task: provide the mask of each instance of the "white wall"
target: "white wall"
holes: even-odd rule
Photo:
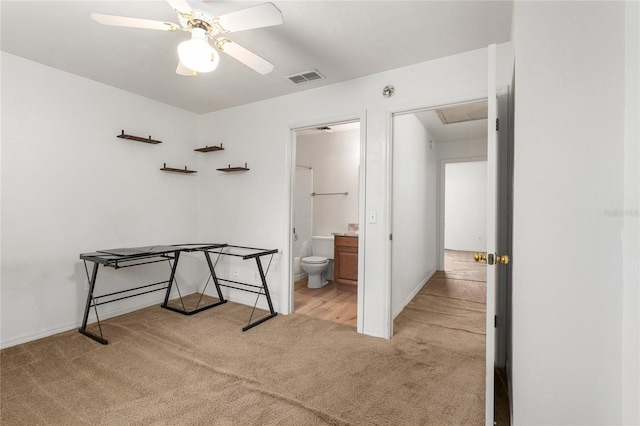
[[[516,81],[515,106],[514,244],[513,253],[513,423],[520,425],[544,425],[575,424],[587,425],[618,424],[622,423],[623,377],[622,297],[623,293],[623,249],[621,239],[625,219],[608,213],[625,207],[624,185],[625,171],[625,2],[516,2],[514,15],[515,77]],[[629,282],[629,290],[638,291],[636,271]]]
[[[2,347],[8,346],[79,326],[86,298],[85,273],[79,254],[101,249],[194,241],[197,236],[197,177],[169,174],[158,170],[165,163],[179,167],[196,165],[191,143],[195,140],[196,115],[29,61],[2,52],[2,115],[1,218],[2,240],[1,289]],[[101,268],[98,277],[98,290],[117,289],[125,278],[131,280],[151,278],[161,274],[166,277],[166,265],[123,274]],[[101,318],[161,301],[163,295],[157,292],[145,297],[135,298],[100,307]],[[162,140],[163,144],[155,145],[128,141],[114,137],[123,129],[126,133]],[[186,286],[190,280],[188,268],[180,268],[179,281]]]
[[[394,115],[393,124],[392,155],[393,168],[392,187],[392,268],[391,275],[392,297],[392,316],[397,316],[436,271],[437,257],[436,253],[437,179],[437,167],[435,147],[430,144],[431,135],[414,114]]]
[[[310,194],[313,192],[313,170],[305,167],[296,167],[294,175],[293,220],[292,226],[295,230],[294,245],[293,249],[294,257],[299,256],[304,257],[310,255],[312,230],[313,206],[313,201]],[[300,252],[304,250],[304,254]]]
[[[474,161],[477,159],[486,159],[487,155],[487,137],[468,140],[442,142],[436,143],[436,147],[439,161],[463,161],[473,159]]]
[[[389,285],[389,242],[390,224],[386,215],[389,204],[388,154],[390,112],[414,109],[485,97],[487,89],[487,49],[475,51],[423,63],[342,83],[212,113],[201,116],[199,140],[204,141],[215,135],[228,148],[218,156],[202,159],[200,210],[203,217],[216,212],[217,221],[204,221],[200,239],[230,240],[249,245],[272,247],[282,250],[270,275],[271,291],[277,310],[286,314],[289,310],[290,214],[291,168],[291,129],[320,124],[362,118],[361,130],[366,136],[366,151],[360,166],[366,169],[366,189],[363,213],[377,212],[377,224],[364,224],[360,220],[360,242],[365,251],[363,307],[363,333],[390,338],[391,322],[391,305]],[[248,161],[251,171],[241,175],[223,175],[215,171],[214,165]],[[501,81],[508,82],[511,75],[509,70],[510,44],[499,45]],[[392,98],[383,98],[381,91],[389,83],[397,89]],[[243,295],[232,293],[232,300],[241,300]]]
[[[486,240],[487,232],[486,228],[487,194],[487,164],[485,160],[475,162],[458,162],[445,164],[445,249],[468,251],[486,251]]]
[[[316,196],[312,198],[313,212],[312,235],[328,236],[335,232],[347,231],[348,223],[359,223],[358,203],[359,195],[360,134],[359,130],[348,130],[329,133],[302,135],[298,135],[296,142],[296,162],[313,168],[313,192],[320,193],[348,192],[348,195],[336,195]]]
[[[623,292],[622,296],[623,306],[623,373],[623,422],[629,425],[640,424],[640,291],[638,283],[640,279],[640,122],[640,45],[640,2],[626,2],[626,39],[625,50],[626,56],[625,79],[625,138],[624,153],[625,157],[624,172],[624,227],[622,236],[623,244]]]

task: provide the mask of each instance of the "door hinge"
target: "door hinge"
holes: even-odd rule
[[[495,130],[498,131],[499,131],[499,120],[500,119],[496,118],[496,125]]]
[[[494,328],[497,328],[497,316],[494,315]]]
[[[389,234],[389,239],[391,242],[392,238],[392,234]]]

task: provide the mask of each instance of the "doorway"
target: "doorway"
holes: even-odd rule
[[[361,198],[360,181],[361,135],[359,121],[352,121],[320,125],[294,130],[292,141],[292,228],[291,259],[292,269],[291,306],[293,312],[304,315],[357,327],[358,319],[358,293],[362,284],[359,278],[358,243],[360,235],[360,208]],[[352,247],[348,248],[350,256],[342,255],[341,241],[345,241]]]
[[[425,343],[433,342],[437,346],[444,342],[458,342],[453,350],[462,349],[468,354],[477,387],[476,392],[485,393],[486,352],[489,345],[486,338],[488,303],[485,265],[474,264],[472,250],[479,248],[486,250],[487,216],[480,217],[480,229],[470,230],[466,223],[457,223],[458,241],[445,245],[445,239],[453,236],[445,234],[446,179],[453,176],[461,180],[458,191],[469,187],[469,175],[485,174],[484,183],[477,182],[484,190],[479,198],[484,198],[485,207],[470,206],[468,195],[448,196],[453,203],[448,209],[471,214],[459,215],[449,220],[465,222],[480,208],[486,212],[487,190],[487,169],[475,170],[475,174],[464,169],[463,163],[479,164],[488,157],[488,103],[486,98],[421,110],[398,113],[393,116],[391,159],[391,298],[393,317],[406,322],[407,315],[424,325]],[[467,239],[476,242],[478,246],[464,244],[465,231]],[[455,170],[459,164],[462,170]]]
[[[391,155],[391,219],[392,239],[391,272],[391,298],[393,319],[397,316],[438,270],[444,270],[445,229],[444,218],[445,171],[447,163],[483,161],[487,159],[487,99],[480,100],[394,114]]]

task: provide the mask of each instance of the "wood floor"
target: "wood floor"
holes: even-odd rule
[[[335,282],[331,282],[319,289],[311,289],[307,287],[307,280],[306,278],[295,283],[294,290],[294,312],[304,315],[344,324],[351,326],[355,328],[357,324],[357,288],[350,289],[345,286],[338,286]]]
[[[356,327],[357,321],[357,288],[350,289],[344,286],[339,286],[332,281],[321,289],[308,289],[306,278],[295,283],[294,290],[294,311],[299,314],[345,324]],[[486,268],[482,265],[473,262],[473,252],[445,250],[445,270],[436,272],[433,278],[475,281],[486,281]]]

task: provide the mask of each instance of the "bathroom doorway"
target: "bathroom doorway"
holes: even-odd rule
[[[361,134],[359,120],[317,126],[294,130],[292,144],[292,215],[291,258],[292,270],[291,302],[292,312],[356,327],[358,314],[358,294],[361,283],[359,271],[360,209],[361,198],[360,183]]]

